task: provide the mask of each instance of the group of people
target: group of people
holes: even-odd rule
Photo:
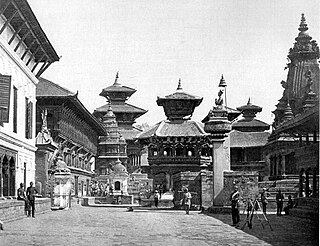
[[[282,216],[282,211],[284,211],[286,216],[287,215],[289,214],[289,210],[294,207],[294,203],[291,195],[288,196],[288,200],[287,204],[283,209],[284,196],[281,191],[279,189],[276,195],[277,214],[277,216]],[[264,215],[265,213],[266,215],[266,208],[268,203],[268,199],[267,198],[269,195],[265,187],[263,190],[261,194],[261,201]]]
[[[38,194],[39,194],[38,190],[33,186],[33,182],[30,182],[30,186],[28,187],[26,191],[25,191],[23,183],[20,183],[20,187],[17,191],[17,200],[23,200],[25,203],[25,213],[28,217],[32,216],[34,219],[35,215],[35,199],[37,195]]]
[[[232,219],[233,225],[237,225],[239,223],[240,219],[240,194],[237,186],[235,186],[233,191],[230,196],[231,205],[231,209]],[[276,197],[277,212],[277,216],[282,216],[282,212],[283,210],[287,216],[289,214],[289,210],[294,207],[294,203],[291,195],[288,196],[288,200],[287,204],[283,209],[284,196],[281,192],[281,190],[278,190]],[[268,193],[266,188],[263,188],[263,189],[260,195],[261,202],[262,206],[262,210],[265,215],[266,215],[269,193]],[[253,204],[251,200],[248,200],[247,210],[248,214],[249,214],[252,209],[259,209],[257,208],[252,208]]]

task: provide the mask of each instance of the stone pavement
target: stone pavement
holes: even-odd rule
[[[161,245],[169,246],[174,245],[195,245],[199,246],[206,245],[271,245],[266,242],[222,222],[215,218],[202,214],[197,211],[191,211],[190,215],[186,215],[184,211],[154,210],[136,210],[132,212],[128,212],[123,208],[85,207],[78,206],[68,210],[62,210],[50,212],[43,214],[37,214],[35,219],[27,218],[5,223],[4,227],[5,231],[0,231],[0,245],[43,245],[47,246],[56,245]]]

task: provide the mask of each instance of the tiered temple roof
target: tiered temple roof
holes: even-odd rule
[[[199,106],[203,98],[198,97],[187,93],[183,91],[181,84],[181,80],[179,80],[178,87],[175,93],[169,95],[162,98],[158,97],[157,99],[157,103],[159,106],[163,106],[167,119],[158,123],[152,127],[148,130],[142,133],[137,137],[140,139],[144,139],[155,136],[162,137],[177,137],[190,136],[194,137],[207,135],[203,129],[203,127],[200,123],[190,120],[195,108],[195,107]]]
[[[146,113],[147,111],[141,108],[132,105],[125,102],[130,98],[130,96],[136,92],[136,90],[132,88],[125,86],[121,85],[118,81],[119,77],[118,73],[117,73],[114,84],[103,89],[99,95],[104,97],[107,99],[108,103],[96,109],[93,114],[98,118],[102,119],[103,115],[108,111],[109,104],[111,103],[113,112],[115,114],[121,133],[124,131],[123,136],[127,139],[132,139],[139,131],[131,125],[135,123],[135,119]]]
[[[232,124],[232,129],[237,130],[244,132],[262,132],[266,130],[269,130],[270,126],[270,125],[266,123],[259,120],[255,119],[257,113],[262,111],[262,107],[258,106],[252,104],[250,98],[249,99],[247,103],[247,104],[237,108],[237,110],[241,112],[243,116],[243,118],[239,120]]]
[[[252,104],[250,98],[247,103],[248,104],[241,106],[236,109],[241,112],[243,117],[232,124],[233,131],[231,131],[230,136],[230,148],[242,148],[264,146],[267,142],[267,140],[271,133],[265,131],[270,129],[270,125],[266,123],[259,120],[255,119],[257,113],[262,111],[262,107]]]
[[[162,98],[158,97],[157,99],[157,103],[159,106],[163,106],[166,115],[168,120],[174,121],[175,120],[179,120],[190,119],[192,115],[195,108],[196,107],[200,105],[203,99],[203,98],[198,97],[184,92],[181,86],[181,79],[179,79],[178,87],[175,93],[169,95]]]

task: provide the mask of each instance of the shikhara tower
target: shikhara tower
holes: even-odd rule
[[[295,40],[293,48],[290,48],[288,56],[290,62],[287,66],[288,71],[287,80],[280,83],[284,89],[283,95],[276,107],[272,133],[269,139],[266,147],[267,155],[267,163],[269,170],[270,179],[274,179],[299,178],[299,190],[300,196],[310,196],[310,188],[312,191],[312,196],[318,196],[318,186],[317,179],[319,164],[319,65],[318,61],[319,57],[319,48],[315,40],[308,34],[308,28],[304,14],[302,14],[301,21],[298,29],[299,33]]]

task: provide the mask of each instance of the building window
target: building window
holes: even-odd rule
[[[13,87],[13,132],[17,133],[17,93],[18,91],[16,87]]]
[[[115,190],[120,190],[120,181],[116,181],[115,184]]]
[[[10,102],[10,98],[11,80],[11,76],[3,75],[0,74],[0,124],[9,122],[9,116]]]
[[[183,151],[184,152],[182,147],[177,147],[176,150],[176,156],[183,156],[184,155]]]
[[[25,136],[27,139],[31,139],[32,137],[32,123],[33,103],[28,100],[30,99],[26,98],[25,99],[26,108],[25,113],[26,113],[25,130]]]

